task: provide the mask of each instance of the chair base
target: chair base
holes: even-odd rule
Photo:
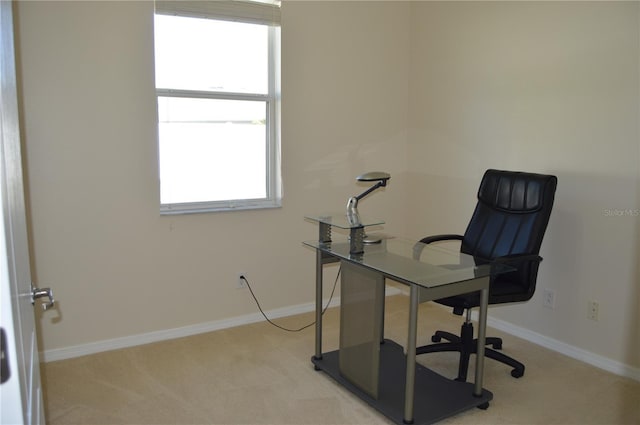
[[[460,352],[460,357],[458,375],[456,381],[466,382],[468,373],[469,362],[471,354],[477,354],[478,340],[473,338],[473,326],[471,322],[465,322],[462,326],[460,336],[444,331],[438,331],[431,337],[433,344],[416,348],[416,355],[437,352]],[[510,357],[500,352],[496,351],[502,349],[502,339],[495,337],[487,337],[485,340],[485,345],[491,345],[493,348],[485,347],[485,356],[510,366],[512,367],[511,375],[516,378],[521,378],[524,374],[525,366],[521,363]],[[440,342],[443,338],[450,342]]]

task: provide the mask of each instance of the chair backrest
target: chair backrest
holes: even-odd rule
[[[463,238],[460,251],[472,255],[478,259],[492,260],[498,257],[519,254],[538,255],[551,213],[558,179],[552,175],[548,175],[520,172],[493,170],[487,170],[481,182],[477,197],[478,202]],[[517,271],[492,277],[490,292],[490,303],[526,301],[534,295],[539,261],[525,261],[511,266],[517,267]]]
[[[538,254],[549,219],[553,204],[557,181],[556,176],[521,172],[493,170],[487,170],[484,175],[477,194],[478,202],[463,238],[461,251],[485,259],[489,259],[512,254]]]

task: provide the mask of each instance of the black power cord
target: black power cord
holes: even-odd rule
[[[282,330],[289,332],[299,332],[314,325],[316,323],[315,321],[300,328],[294,329],[286,328],[273,322],[272,320],[267,317],[254,293],[248,280],[243,274],[240,279],[244,280],[260,312],[267,322],[276,327]],[[321,314],[324,315],[330,304],[332,300],[337,284],[341,269],[339,269],[327,304],[323,309]]]

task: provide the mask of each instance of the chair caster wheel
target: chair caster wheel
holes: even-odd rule
[[[438,335],[434,335],[431,337],[431,341],[435,343],[441,342],[441,337],[437,336]]]
[[[486,402],[482,404],[477,406],[477,408],[478,408],[482,410],[486,410],[489,406],[490,405],[489,402]]]
[[[321,371],[322,369],[316,365],[314,363],[314,370],[317,371]]]
[[[511,376],[515,378],[521,378],[524,374],[524,370],[514,369],[511,372]]]

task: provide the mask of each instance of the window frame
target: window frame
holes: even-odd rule
[[[266,103],[266,132],[265,136],[266,162],[266,194],[265,198],[247,199],[234,199],[214,201],[174,203],[160,203],[160,215],[166,215],[256,209],[278,208],[282,206],[282,191],[280,149],[280,102],[281,98],[280,81],[280,39],[279,6],[275,4],[270,4],[236,1],[197,2],[187,1],[156,1],[155,15],[166,15],[264,25],[268,27],[268,94],[190,90],[166,88],[156,88],[156,106],[160,97],[193,98],[223,100],[260,101]],[[159,116],[156,121],[159,130]],[[159,138],[157,142],[158,149],[160,149]],[[160,190],[161,182],[158,178]]]

